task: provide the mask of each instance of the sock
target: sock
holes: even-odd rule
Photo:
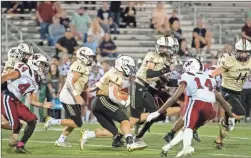
[[[175,131],[171,129],[170,133],[169,131],[170,135],[174,136],[176,133]]]
[[[132,144],[133,142],[132,134],[126,134],[125,137],[127,145],[128,144]]]
[[[16,146],[18,147],[22,147],[26,144],[24,143],[20,141],[19,141]]]
[[[92,111],[88,110],[87,106],[86,109],[85,118],[86,122],[87,122],[91,121],[89,120],[91,112]]]
[[[94,138],[96,137],[96,135],[94,131],[88,131],[87,134],[87,139]]]
[[[62,133],[58,139],[58,142],[62,142],[60,143],[64,142],[67,137],[68,136],[64,136]]]
[[[150,121],[152,122],[146,122],[143,127],[140,131],[136,137],[136,138],[140,138],[143,137],[147,130],[151,127],[154,122],[155,121]]]
[[[228,121],[229,117],[227,113],[225,111],[224,121],[225,125],[229,126],[227,125],[229,125]]]
[[[52,119],[51,121],[51,125],[61,125],[61,119]]]
[[[21,140],[19,140],[25,144],[31,136],[33,133],[35,129],[37,121],[35,120],[34,120],[30,122],[26,125],[24,132],[24,134]]]
[[[191,128],[187,128],[184,130],[183,139],[183,149],[185,149],[189,146],[191,146],[192,142],[193,134],[193,130]]]
[[[182,142],[183,137],[183,133],[184,135],[183,130],[179,130],[181,131],[173,138],[169,144],[172,146],[173,146],[177,145],[181,140]]]

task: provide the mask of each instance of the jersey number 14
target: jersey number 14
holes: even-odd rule
[[[207,88],[208,86],[209,91],[213,91],[213,87],[212,83],[210,79],[206,79],[205,83],[204,84]],[[204,89],[202,85],[201,86],[201,82],[199,78],[197,77],[193,80],[196,82],[198,90],[199,89]]]

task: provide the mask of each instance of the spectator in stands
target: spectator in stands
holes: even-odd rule
[[[18,13],[23,14],[24,12],[24,7],[22,2],[18,1],[11,1],[9,2],[5,2],[4,5],[6,5],[7,10],[5,11],[9,14],[13,14]]]
[[[73,54],[77,45],[77,42],[73,36],[73,35],[70,29],[68,28],[65,33],[65,36],[61,38],[57,41],[56,48],[57,55],[60,53],[58,52],[62,52],[67,54],[67,53],[71,55]]]
[[[111,1],[110,6],[110,15],[115,23],[119,26],[118,27],[120,26],[120,21],[121,9],[120,11],[121,7],[120,9],[121,3],[121,1]]]
[[[102,61],[101,62],[101,66],[104,72],[105,73],[109,71],[110,67],[109,63],[107,62],[109,61],[104,60]]]
[[[246,113],[245,122],[249,122],[251,120],[250,118],[251,114],[250,116],[251,104],[251,98],[250,100],[251,96],[251,76],[248,76],[246,79],[245,83],[244,81],[243,89],[241,93],[241,98],[242,104],[245,109]]]
[[[48,28],[49,26],[52,22],[53,16],[55,15],[56,11],[55,6],[49,1],[44,1],[39,4],[37,8],[36,15],[40,24],[40,33],[41,39],[48,39]]]
[[[250,41],[251,43],[251,18],[247,18],[246,23],[242,28],[242,37]]]
[[[86,47],[90,48],[90,50],[91,48],[94,53],[95,55],[98,47],[98,43],[94,40],[92,35],[88,35],[87,42],[85,42],[83,46]]]
[[[78,13],[74,13],[71,20],[71,28],[73,32],[74,36],[77,36],[79,40],[83,40],[85,42],[87,38],[87,34],[89,26],[91,22],[91,20],[89,16],[87,15],[87,11],[83,8],[85,7],[80,7],[77,12]]]
[[[197,26],[198,27],[194,28],[193,32],[192,47],[192,48],[196,48],[197,53],[200,53],[202,48],[205,48],[203,47],[207,46],[207,53],[209,53],[210,52],[211,42],[212,41],[211,34],[207,29],[203,27],[203,22],[200,18],[197,22]]]
[[[64,25],[65,29],[69,28],[70,26],[69,27],[70,21],[70,20],[67,16],[66,11],[67,10],[63,9],[60,16],[60,24]]]
[[[136,10],[134,6],[134,2],[128,2],[129,4],[129,6],[125,8],[124,14],[125,18],[126,26],[130,26],[131,22],[136,29],[137,24],[136,23],[136,16],[135,18],[136,14]]]
[[[107,2],[103,2],[103,7],[98,10],[98,12],[97,16],[100,24],[103,29],[104,29],[105,33],[110,33],[111,31],[111,29],[113,29],[112,33],[119,33],[118,30],[118,26],[113,20],[110,14],[109,6]]]
[[[58,67],[60,63],[59,61],[61,59],[57,56],[53,56],[50,62],[50,64],[56,64]]]
[[[71,62],[71,61],[68,54],[66,53],[60,53],[60,64],[58,68],[59,68],[60,75],[61,75],[63,79],[62,80],[63,85],[65,82],[66,77],[69,70],[70,70]]]
[[[104,31],[100,25],[98,19],[94,19],[96,20],[93,20],[90,27],[88,31],[88,35],[92,35],[94,41],[98,44],[100,43],[102,38],[103,38],[105,33],[104,32]]]
[[[53,1],[54,7],[55,5],[56,15],[54,16],[60,17],[60,15],[62,15],[63,8],[62,10],[60,3],[58,2]]]
[[[164,24],[165,20],[165,19],[167,16],[167,12],[162,2],[158,2],[155,9],[153,10],[152,15],[152,23],[154,27],[158,32]]]
[[[47,92],[50,92],[48,93],[47,94],[47,101],[51,102],[53,100],[59,99],[59,96],[62,89],[63,84],[62,83],[62,77],[60,75],[58,66],[56,64],[52,63],[50,66],[49,72],[47,76]],[[53,116],[57,118],[60,118],[60,110],[56,109],[58,110],[49,109],[48,111],[48,115],[51,116]]]
[[[178,19],[177,14],[178,13],[176,9],[174,9],[172,13],[172,15],[169,19],[170,26],[171,25],[172,25],[174,21],[179,21],[179,17]]]
[[[171,28],[167,17],[165,19],[164,25],[160,26],[158,32],[164,35],[165,36],[169,36],[173,34],[171,33],[173,33]]]
[[[49,40],[50,38],[49,42],[51,46],[55,46],[55,45],[60,38],[64,36],[65,32],[65,27],[59,23],[59,18],[55,16],[53,18],[53,22],[49,27]]]
[[[177,19],[176,22],[175,20],[171,26],[172,30],[172,34],[178,41],[180,45],[181,43],[181,42],[184,38],[182,34],[182,30],[180,28],[180,23]]]
[[[190,54],[188,49],[188,45],[186,40],[184,39],[181,41],[180,48],[178,55],[181,56],[189,56]]]
[[[99,47],[100,48],[101,56],[103,57],[107,57],[116,58],[118,56],[117,49],[116,45],[115,44],[111,39],[111,37],[109,33],[106,33],[102,42]]]

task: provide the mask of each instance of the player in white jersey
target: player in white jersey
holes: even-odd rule
[[[14,67],[14,71],[8,74],[1,77],[1,83],[11,80],[7,86],[7,90],[2,91],[2,96],[1,101],[2,105],[1,110],[2,110],[2,114],[5,118],[5,119],[9,121],[9,129],[16,131],[20,131],[21,127],[20,120],[26,121],[27,125],[24,131],[24,134],[20,141],[17,143],[14,149],[14,152],[21,153],[25,153],[27,152],[24,147],[26,143],[31,136],[34,130],[36,125],[37,119],[36,115],[29,110],[20,100],[20,98],[28,93],[31,93],[31,98],[30,102],[33,106],[50,108],[53,104],[49,102],[40,103],[37,98],[38,82],[48,73],[49,65],[48,61],[46,57],[40,54],[33,54],[29,59],[27,64],[20,63],[16,63]]]
[[[92,50],[86,47],[82,47],[78,49],[76,53],[77,61],[73,62],[67,75],[66,81],[60,93],[60,100],[66,112],[66,113],[69,117],[69,119],[56,119],[49,117],[48,116],[44,125],[44,129],[45,131],[50,127],[54,125],[60,125],[65,126],[65,128],[58,140],[56,141],[55,146],[60,147],[73,147],[67,142],[67,138],[70,133],[76,128],[82,127],[83,123],[82,120],[82,108],[85,104],[85,102],[81,96],[81,92],[82,93],[86,90],[91,66],[94,65],[94,54]]]
[[[185,73],[182,74],[181,78],[178,82],[179,86],[174,95],[169,98],[166,102],[163,107],[161,107],[157,112],[152,113],[148,116],[147,121],[151,121],[153,119],[158,117],[162,113],[166,111],[166,109],[175,103],[183,92],[186,91],[186,94],[190,97],[189,102],[186,108],[185,114],[183,118],[184,122],[184,127],[176,136],[173,140],[162,148],[161,156],[166,156],[168,151],[175,145],[179,143],[179,142],[183,140],[183,149],[176,155],[179,157],[189,155],[193,153],[195,149],[191,145],[192,143],[193,131],[204,125],[208,121],[214,118],[215,112],[213,107],[213,103],[215,103],[216,99],[220,102],[222,106],[231,117],[229,121],[233,128],[235,122],[234,117],[231,111],[230,106],[215,89],[216,85],[216,82],[214,78],[204,71],[203,64],[197,59],[192,58],[185,62],[183,66]]]

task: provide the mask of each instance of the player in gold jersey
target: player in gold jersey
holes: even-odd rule
[[[82,47],[77,50],[76,54],[77,60],[71,66],[69,71],[67,75],[66,81],[62,90],[60,94],[60,100],[67,114],[70,118],[71,119],[56,119],[49,117],[46,118],[46,121],[44,125],[44,129],[45,131],[50,127],[54,125],[60,125],[65,126],[65,128],[63,132],[57,141],[56,140],[55,146],[62,147],[71,147],[71,146],[66,140],[67,137],[73,130],[75,128],[81,127],[83,123],[81,115],[82,111],[82,107],[85,103],[82,97],[80,96],[83,91],[85,91],[89,76],[90,71],[90,67],[93,65],[94,61],[94,54],[92,50],[86,47]]]
[[[139,148],[138,144],[134,142],[132,137],[129,119],[125,112],[121,108],[129,106],[130,102],[130,95],[127,100],[122,100],[118,95],[121,90],[125,77],[129,77],[134,73],[135,65],[134,61],[131,57],[122,55],[117,58],[115,62],[115,67],[106,72],[104,76],[100,80],[100,81],[96,83],[97,89],[96,96],[92,102],[92,109],[93,113],[102,127],[106,129],[112,133],[113,137],[117,137],[119,135],[119,131],[114,122],[115,121],[120,123],[121,133],[125,136],[127,146],[127,150],[130,151],[138,150]],[[88,138],[92,137],[99,137],[95,131],[90,131],[88,133],[83,131],[83,139],[81,143],[81,148],[83,149],[85,143]]]
[[[149,90],[150,85],[156,85],[159,80],[162,79],[164,74],[170,72],[170,66],[172,62],[173,55],[177,53],[179,46],[177,39],[170,37],[160,37],[156,42],[156,47],[155,51],[149,52],[146,55],[138,71],[137,70],[136,78],[134,84],[132,88],[132,102],[130,106],[131,111],[131,115],[130,119],[131,127],[133,127],[136,123],[145,121],[149,113],[145,113],[144,110],[148,112],[152,112],[157,110],[158,108],[156,105],[153,97]],[[151,122],[146,123],[142,129],[138,134],[134,141],[141,142],[142,146],[147,146],[141,139],[145,133],[151,126],[155,122],[162,120],[165,120],[166,116],[164,114]],[[176,84],[177,86],[177,79]]]
[[[251,53],[251,44],[248,40],[244,39],[240,39],[235,45],[235,49],[236,51],[234,55],[225,54],[220,58],[218,62],[218,66],[212,73],[213,77],[214,76],[222,75],[222,84],[221,93],[224,98],[232,107],[232,111],[235,115],[235,118],[237,121],[243,119],[245,115],[245,110],[242,105],[240,93],[241,93],[245,79],[250,75],[251,67],[251,61],[250,57]],[[225,112],[225,117],[224,121],[220,127],[220,134],[215,141],[216,145],[216,148],[221,149],[223,148],[223,140],[226,135],[228,130],[231,130],[231,124],[229,127],[228,121],[227,121],[229,117]]]

